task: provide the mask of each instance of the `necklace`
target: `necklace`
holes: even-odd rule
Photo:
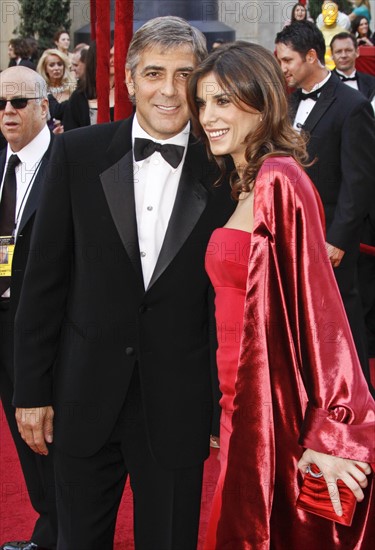
[[[48,87],[48,91],[53,94],[57,94],[61,93],[67,88],[67,84],[63,84],[60,86],[55,86],[57,87],[50,86]]]

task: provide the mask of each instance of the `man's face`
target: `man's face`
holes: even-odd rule
[[[14,48],[10,43],[8,46],[8,55],[10,59],[15,59],[16,57],[15,50],[14,52]]]
[[[276,46],[277,57],[281,66],[283,72],[288,86],[308,89],[311,78],[311,66],[302,55],[283,43],[278,43]]]
[[[8,102],[4,110],[0,111],[0,129],[11,148],[13,152],[17,152],[31,142],[42,129],[46,123],[48,111],[48,99],[42,99],[38,101],[31,99],[24,109],[16,109]],[[34,81],[32,77],[18,68],[9,69],[0,74],[0,98],[8,100],[15,98],[33,98],[41,96],[40,90]]]
[[[335,61],[336,68],[343,72],[347,72],[349,74],[354,71],[355,67],[355,61],[359,54],[350,38],[346,38],[342,39],[336,39],[333,44],[331,49],[331,53],[334,63]]]
[[[73,53],[71,67],[72,72],[74,72],[77,79],[78,80],[82,78],[84,74],[85,70],[85,63],[83,63],[80,59],[81,54],[82,53],[78,52],[74,54]]]
[[[142,128],[150,135],[156,139],[163,140],[170,138],[182,131],[189,119],[189,113],[186,96],[186,82],[189,75],[193,70],[196,64],[195,57],[189,45],[183,45],[166,50],[158,46],[144,50],[141,55],[133,77],[129,68],[126,69],[126,81],[129,94],[135,97],[137,118]]]

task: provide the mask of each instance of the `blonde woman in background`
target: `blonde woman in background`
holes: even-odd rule
[[[64,112],[69,99],[76,86],[76,80],[69,70],[69,60],[67,56],[58,49],[48,49],[43,52],[37,66],[37,72],[46,80],[47,84],[48,96],[50,107],[51,120],[54,120],[54,127],[63,124]]]

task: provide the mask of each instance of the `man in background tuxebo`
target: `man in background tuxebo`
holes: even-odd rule
[[[299,21],[285,28],[277,34],[276,41],[277,56],[289,86],[299,88],[290,98],[291,114],[296,129],[303,130],[308,138],[307,147],[310,161],[314,161],[306,170],[319,192],[325,210],[327,251],[339,288],[364,374],[371,389],[364,320],[358,288],[358,273],[357,269],[361,231],[371,203],[375,195],[375,127],[373,110],[368,100],[360,93],[341,82],[337,75],[327,70],[324,65],[325,42],[321,32],[314,24],[307,21]],[[333,322],[319,328],[325,341],[338,337]]]
[[[210,370],[210,285],[204,269],[206,246],[213,229],[224,224],[234,209],[226,186],[212,187],[217,176],[200,144],[191,136],[185,84],[195,65],[207,54],[204,36],[179,17],[161,17],[148,22],[134,34],[127,56],[126,75],[127,88],[136,106],[136,115],[124,121],[77,130],[57,137],[45,190],[35,229],[36,252],[29,264],[17,320],[17,372],[14,402],[22,435],[35,452],[46,452],[46,442],[54,440],[56,449],[55,465],[58,490],[59,550],[112,550],[116,516],[125,481],[129,475],[134,494],[135,544],[139,550],[195,550],[197,542],[203,463],[208,454],[212,404]]]
[[[34,221],[50,151],[51,135],[47,127],[48,105],[46,82],[34,71],[26,67],[18,66],[7,69],[0,74],[0,128],[7,144],[0,154],[0,182],[1,186],[0,219],[0,238],[2,242],[3,259],[14,260],[1,266],[0,289],[0,397],[17,450],[32,505],[39,516],[36,521],[30,541],[17,541],[6,543],[0,547],[3,550],[39,550],[56,548],[57,526],[52,456],[37,456],[22,440],[18,431],[12,401],[14,385],[13,332],[14,319],[20,295],[29,252]],[[9,211],[11,215],[9,232],[6,226]],[[1,472],[2,480],[5,483],[5,472]]]

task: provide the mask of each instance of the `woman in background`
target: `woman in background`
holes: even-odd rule
[[[366,17],[369,22],[371,21],[371,10],[369,0],[354,0],[355,7],[349,16],[350,20],[352,21],[358,16],[362,16]]]
[[[69,70],[69,61],[66,55],[57,49],[48,49],[43,52],[37,66],[37,72],[46,80],[50,110],[51,119],[55,119],[55,125],[64,124],[64,115],[67,103],[76,86],[75,80]]]
[[[360,46],[361,45],[371,46],[375,45],[375,33],[373,34],[370,29],[369,24],[369,20],[364,16],[357,16],[352,22],[352,32],[355,36],[357,40],[357,44]]]
[[[307,158],[304,140],[292,127],[289,119],[284,77],[274,55],[258,45],[237,41],[211,53],[191,75],[188,86],[188,97],[194,129],[208,147],[224,174],[233,160],[235,168],[231,175],[232,195],[237,202],[237,208],[227,224],[213,233],[207,249],[206,268],[214,286],[218,343],[217,359],[222,409],[220,440],[221,470],[207,533],[206,550],[269,550],[300,550],[366,548],[374,534],[373,522],[369,521],[371,489],[366,489],[371,469],[368,463],[375,460],[373,444],[375,407],[363,376],[332,269],[326,255],[321,203],[315,188],[302,167]],[[339,521],[342,510],[336,484],[339,477],[360,501],[352,527],[343,527],[334,522],[300,510],[295,506],[303,478],[311,464],[318,468],[330,489],[332,507]]]
[[[53,35],[53,41],[56,49],[57,49],[62,53],[68,57],[69,61],[69,71],[70,69],[70,65],[72,61],[72,54],[69,50],[70,44],[70,36],[68,32],[64,29],[60,29]]]
[[[299,2],[295,4],[294,4],[291,11],[291,18],[285,21],[284,27],[296,21],[302,20],[306,20],[307,18],[307,10],[305,6],[301,3]]]

